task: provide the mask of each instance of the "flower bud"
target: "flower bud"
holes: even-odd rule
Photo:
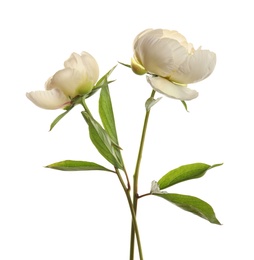
[[[31,92],[26,94],[29,99],[36,105],[42,108],[47,109],[54,109],[63,108],[71,103],[71,99],[79,95],[82,95],[90,93],[98,79],[99,75],[99,69],[98,65],[96,61],[90,54],[86,52],[82,52],[81,55],[74,53],[72,53],[69,59],[64,62],[64,69],[57,71],[45,84],[45,91],[37,91]]]

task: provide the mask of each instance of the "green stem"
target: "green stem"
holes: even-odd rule
[[[84,109],[89,115],[90,116],[93,118],[91,113],[89,109],[86,104],[85,99],[86,98],[82,98],[81,101],[81,105],[82,105]]]
[[[146,132],[150,113],[150,109],[146,111],[146,113],[144,121],[142,134],[140,144],[137,160],[136,165],[135,171],[133,177],[133,206],[135,214],[136,217],[137,208],[138,196],[138,182],[139,172],[142,156],[145,139]],[[135,232],[135,227],[133,222],[132,221],[131,232],[130,251],[130,260],[134,260],[134,252]],[[154,89],[151,94],[150,98],[153,98],[155,94],[155,93]]]
[[[129,191],[129,190],[126,186],[124,182],[118,169],[117,168],[115,169],[120,182],[123,188],[126,195],[129,206],[131,212],[132,218],[132,220],[134,231],[136,235],[138,247],[139,252],[140,260],[143,260],[143,256],[142,251],[141,242],[139,234],[138,225],[136,219],[135,211],[132,202],[131,197]]]

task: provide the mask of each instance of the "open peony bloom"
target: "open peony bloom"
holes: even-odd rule
[[[165,30],[161,29],[148,29],[138,34],[134,41],[134,55],[131,62],[132,70],[137,74],[143,74],[147,72],[154,75],[146,77],[151,86],[157,91],[169,97],[181,100],[190,100],[197,97],[198,93],[194,90],[187,88],[187,84],[200,81],[208,77],[213,72],[216,62],[216,55],[208,50],[194,49],[192,44],[187,42],[184,36],[176,31]]]
[[[31,100],[34,104],[42,108],[47,109],[56,109],[63,108],[70,104],[71,99],[79,95],[82,95],[90,93],[98,79],[99,75],[99,69],[98,65],[96,61],[90,54],[86,52],[82,52],[81,55],[74,53],[72,53],[69,59],[64,62],[64,69],[57,71],[45,84],[45,91],[34,91],[26,94],[27,98]]]

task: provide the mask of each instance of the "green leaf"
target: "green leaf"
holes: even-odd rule
[[[92,118],[87,112],[83,111],[82,110],[82,114],[87,123],[89,127],[89,130],[90,138],[92,142],[102,156],[111,163],[111,164],[120,169],[123,169],[123,166],[117,155],[117,150],[119,149],[112,139],[110,137],[108,134],[97,121]]]
[[[220,226],[220,223],[216,217],[213,208],[207,203],[199,198],[187,195],[178,194],[170,193],[153,193],[153,195],[161,197],[181,208],[186,211],[190,212],[200,217],[205,219],[214,224],[219,224]]]
[[[99,102],[99,112],[102,123],[105,129],[113,141],[117,144],[118,144],[118,140],[115,122],[112,104],[109,90],[108,85],[106,85],[101,88],[101,90]]]
[[[98,164],[92,162],[84,161],[64,160],[66,161],[62,161],[51,164],[46,166],[46,168],[48,168],[65,171],[83,171],[96,170],[114,172]]]
[[[186,111],[189,112],[187,106],[186,102],[183,100],[181,100],[182,103]]]
[[[58,116],[51,124],[50,126],[50,130],[48,131],[51,131],[58,122],[74,107],[72,106],[67,109],[69,110],[67,110],[63,113]]]
[[[194,164],[190,164],[184,165],[170,171],[161,178],[158,182],[158,184],[161,190],[162,190],[171,186],[178,183],[192,179],[199,178],[203,176],[206,172],[208,170],[221,165],[223,164],[220,164],[210,165],[202,163],[192,163]]]
[[[151,98],[147,99],[146,104],[145,102],[146,111],[149,111],[152,107],[153,106],[159,101],[160,101],[162,97],[155,99],[153,97],[149,97]]]
[[[101,90],[99,102],[99,112],[101,120],[105,130],[109,135],[112,140],[113,140],[114,144],[118,149],[115,149],[115,153],[118,159],[121,163],[123,166],[123,162],[120,150],[117,133],[115,122],[114,114],[109,90],[108,85],[106,85],[101,88]]]

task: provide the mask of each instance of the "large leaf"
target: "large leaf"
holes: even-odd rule
[[[108,85],[105,85],[105,86],[101,88],[101,90],[99,102],[99,112],[102,122],[103,125],[105,129],[114,142],[118,144],[118,140],[116,128],[115,124],[115,120],[113,111],[111,99],[109,90]]]
[[[106,85],[101,88],[101,90],[99,102],[99,112],[101,120],[105,130],[106,131],[117,146],[119,148],[118,138],[117,133],[115,122],[114,114],[109,90],[108,85]],[[123,166],[123,162],[120,150],[116,149],[115,151],[118,158]]]
[[[48,168],[65,171],[85,171],[94,170],[107,171],[114,172],[98,164],[92,162],[84,161],[64,160],[66,161],[62,161],[51,164],[46,166],[46,168]]]
[[[153,195],[161,197],[181,208],[186,211],[190,212],[200,217],[205,219],[214,224],[219,224],[220,226],[220,223],[216,217],[213,208],[207,203],[199,198],[187,195],[178,194],[170,193],[153,193]]]
[[[190,164],[184,165],[170,171],[161,178],[158,182],[158,184],[161,190],[162,190],[171,186],[178,183],[192,179],[199,178],[203,176],[206,172],[208,170],[221,165],[223,164],[220,164],[210,165],[202,163],[192,163],[194,164]]]
[[[82,114],[86,121],[89,127],[89,130],[90,138],[92,142],[102,156],[111,163],[111,164],[120,169],[123,169],[123,166],[121,162],[118,157],[117,153],[118,147],[110,137],[108,134],[97,121],[92,118],[87,112],[83,111],[82,110]]]

